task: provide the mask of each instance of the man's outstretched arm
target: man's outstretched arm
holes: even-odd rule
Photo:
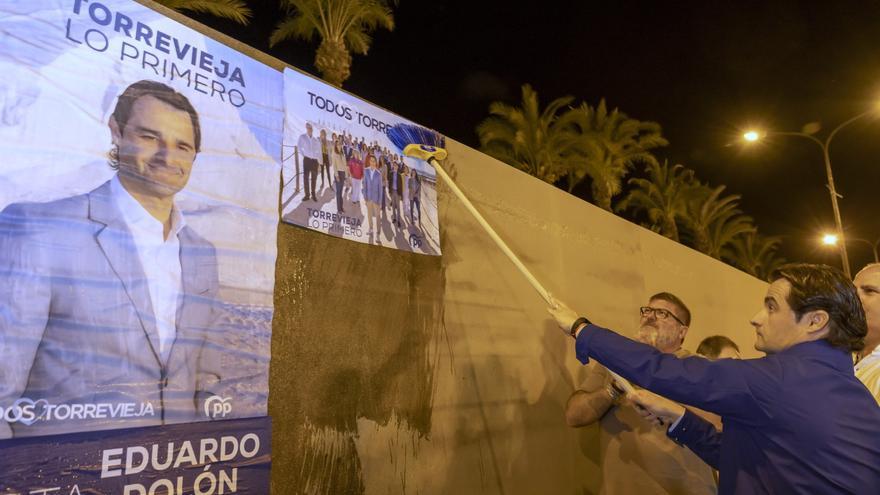
[[[674,402],[645,390],[638,390],[628,394],[628,399],[642,417],[658,426],[666,428],[668,436],[678,443],[687,447],[714,469],[718,469],[720,458],[721,434],[713,424],[692,411]]]
[[[586,365],[593,358],[610,370],[640,386],[675,401],[724,416],[734,417],[743,422],[758,425],[764,424],[767,420],[765,405],[779,396],[781,372],[776,361],[760,360],[730,360],[710,361],[700,357],[681,358],[661,352],[648,345],[637,342],[592,324],[576,324],[576,357]],[[558,301],[556,307],[549,309],[560,328],[569,335],[577,314]]]

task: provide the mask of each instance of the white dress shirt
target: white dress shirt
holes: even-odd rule
[[[175,204],[171,209],[171,228],[169,232],[168,239],[164,239],[164,225],[143,208],[139,202],[129,194],[119,180],[117,175],[111,181],[112,195],[132,236],[146,279],[159,338],[159,352],[163,362],[166,362],[176,336],[176,321],[182,293],[182,270],[180,260],[180,244],[177,236],[185,224],[183,217]]]
[[[298,140],[297,145],[300,152],[305,157],[314,159],[320,161],[322,153],[321,141],[316,137],[309,137],[307,133],[303,133]]]
[[[855,375],[869,390],[880,405],[880,346],[878,346],[868,355],[855,364]]]

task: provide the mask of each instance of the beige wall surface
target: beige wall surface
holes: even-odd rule
[[[573,344],[550,322],[544,303],[447,188],[440,186],[442,259],[347,242],[285,225],[280,226],[270,403],[274,426],[273,488],[278,493],[448,494],[453,493],[523,494],[546,493],[597,493],[601,485],[596,428],[568,429],[562,420],[565,401],[583,377],[583,368],[574,357]],[[732,337],[749,356],[756,357],[749,318],[759,307],[765,284],[737,270],[608,213],[458,143],[450,142],[447,166],[462,189],[517,254],[553,294],[598,323],[632,336],[638,323],[637,309],[654,292],[669,291],[681,296],[692,309],[693,323],[685,345],[692,351],[703,337],[719,333]]]
[[[276,494],[597,494],[601,483],[596,428],[568,429],[562,420],[565,401],[583,377],[583,368],[574,356],[573,342],[551,324],[542,301],[450,192],[439,185],[442,257],[424,256],[346,241],[289,225],[279,224],[269,404],[273,425],[272,491]],[[638,321],[636,310],[652,292],[669,291],[681,296],[693,310],[693,324],[684,346],[692,350],[705,335],[724,334],[734,339],[748,357],[756,357],[748,318],[758,309],[766,285],[739,271],[606,212],[456,142],[449,142],[448,169],[471,200],[538,278],[557,297],[598,323],[632,336]],[[146,0],[138,1],[280,70],[284,63]]]

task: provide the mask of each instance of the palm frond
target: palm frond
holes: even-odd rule
[[[585,143],[581,148],[584,158],[582,164],[583,176],[588,176],[592,179],[593,198],[600,206],[610,210],[611,199],[622,190],[622,180],[636,164],[650,165],[657,162],[650,150],[669,144],[662,136],[659,124],[632,119],[618,109],[609,110],[605,100],[601,99],[594,108],[585,102],[575,109],[576,114],[570,125]]]
[[[285,19],[277,24],[270,36],[269,41],[270,48],[283,41],[290,39],[300,39],[306,41],[311,41],[319,33],[315,25],[306,18],[301,16],[293,16]]]
[[[689,203],[684,218],[686,229],[686,237],[694,248],[709,255],[720,259],[726,247],[739,235],[754,231],[753,219],[743,214],[739,207],[740,195],[729,195],[723,196],[726,186],[721,185],[713,188],[705,184],[698,184],[695,188],[695,195]]]
[[[216,17],[228,19],[243,25],[247,25],[252,17],[253,13],[244,0],[157,0],[158,3],[172,9],[180,11],[188,11],[211,15]]]
[[[694,172],[680,164],[670,166],[667,160],[661,165],[655,159],[646,164],[647,178],[632,178],[627,182],[633,187],[614,209],[620,212],[627,210],[641,211],[647,215],[652,229],[673,240],[679,241],[678,222],[685,213],[694,188]]]
[[[282,0],[281,4],[285,9],[287,17],[278,23],[270,36],[270,47],[289,39],[299,39],[310,41],[317,35],[321,38],[324,51],[316,55],[316,65],[324,78],[333,84],[340,85],[350,75],[351,53],[366,55],[372,43],[372,37],[370,33],[380,28],[391,30],[395,27],[392,9],[387,0]],[[396,5],[399,3],[395,0],[391,4]]]
[[[782,241],[781,237],[775,236],[762,236],[756,230],[737,237],[723,254],[724,259],[735,266],[760,279],[765,280],[780,266],[785,263],[785,259],[777,255],[778,250]]]
[[[563,111],[574,99],[568,96],[554,99],[542,110],[539,102],[538,95],[530,85],[526,84],[521,87],[521,97],[520,106],[515,107],[502,102],[492,102],[489,107],[489,116],[476,127],[482,151],[506,163],[549,183],[554,183],[567,172],[574,157],[572,136],[567,127],[567,111]]]

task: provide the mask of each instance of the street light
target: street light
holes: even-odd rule
[[[872,247],[873,254],[875,263],[880,263],[880,257],[878,257],[878,245],[880,245],[880,238],[873,242],[864,239],[856,238],[850,238],[850,241],[856,241],[865,243]]]
[[[824,245],[831,246],[837,246],[838,244],[838,239],[837,235],[833,234],[825,234],[823,237],[822,242]]]
[[[843,128],[860,119],[878,111],[872,108],[845,121],[832,130],[824,142],[812,135],[804,132],[789,132],[771,131],[762,133],[754,130],[747,131],[742,137],[749,142],[755,142],[767,135],[794,136],[808,139],[818,145],[822,150],[828,182],[827,186],[830,194],[836,227],[836,231],[843,270],[847,277],[851,279],[851,274],[842,222],[837,200],[840,196],[836,191],[833,178],[829,150],[832,139]]]
[[[754,131],[749,131],[743,134],[743,138],[747,141],[752,142],[759,140],[761,136],[758,132]]]
[[[851,237],[846,240],[849,242],[861,242],[866,244],[872,248],[875,263],[880,263],[880,256],[878,256],[878,249],[880,249],[880,238],[873,242],[865,239]],[[822,244],[830,246],[838,246],[838,239],[836,235],[827,233],[822,236]]]

